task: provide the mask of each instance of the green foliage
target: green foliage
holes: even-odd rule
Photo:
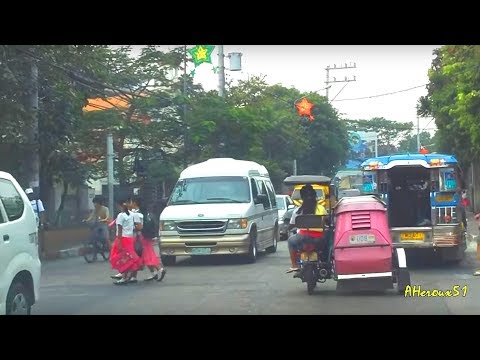
[[[417,138],[416,134],[412,134],[407,136],[404,140],[400,141],[398,148],[398,152],[409,153],[418,153],[417,144]],[[431,136],[429,132],[424,131],[419,134],[420,142],[421,147],[425,145],[430,153],[437,152],[436,138]]]
[[[461,163],[465,164],[480,155],[480,121],[478,117],[480,110],[480,46],[466,45],[447,45],[435,50],[434,53],[435,57],[428,72],[429,78],[428,95],[419,99],[416,111],[422,116],[431,116],[435,118],[438,131],[438,150],[455,154]]]

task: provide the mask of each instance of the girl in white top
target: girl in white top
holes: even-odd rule
[[[116,240],[115,240],[117,249],[113,251],[111,257],[114,257],[112,265],[119,270],[121,274],[121,278],[113,283],[118,285],[127,283],[133,281],[137,281],[132,276],[138,269],[139,261],[140,259],[134,250],[135,233],[134,216],[128,209],[128,207],[125,201],[118,202],[118,204],[122,211],[118,215],[116,219]],[[130,256],[129,260],[125,263],[125,256]],[[123,258],[120,262],[115,259]],[[121,250],[126,250],[127,255]]]

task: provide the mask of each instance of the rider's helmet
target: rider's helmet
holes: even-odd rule
[[[312,186],[309,184],[307,184],[302,187],[300,191],[300,195],[302,199],[303,200],[308,199],[312,199],[310,198],[316,199],[316,193]]]

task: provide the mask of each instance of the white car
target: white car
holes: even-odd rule
[[[41,273],[41,264],[38,252],[38,231],[35,214],[28,198],[24,191],[12,175],[0,171],[0,314],[13,315],[29,315],[32,307],[38,299]]]
[[[295,208],[295,206],[292,200],[289,195],[276,195],[276,200],[278,212],[279,224],[280,239],[285,241],[288,237],[288,224],[285,224],[284,217],[288,210]]]

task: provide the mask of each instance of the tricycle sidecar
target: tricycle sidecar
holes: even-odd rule
[[[361,284],[362,290],[371,288],[376,290],[393,288],[393,284],[397,282],[397,288],[400,293],[404,292],[406,286],[410,284],[410,278],[406,262],[405,252],[403,248],[394,249],[389,231],[386,205],[380,198],[370,195],[347,197],[341,199],[335,208],[335,227],[332,258],[334,263],[335,273],[334,277],[340,283],[356,285]]]

